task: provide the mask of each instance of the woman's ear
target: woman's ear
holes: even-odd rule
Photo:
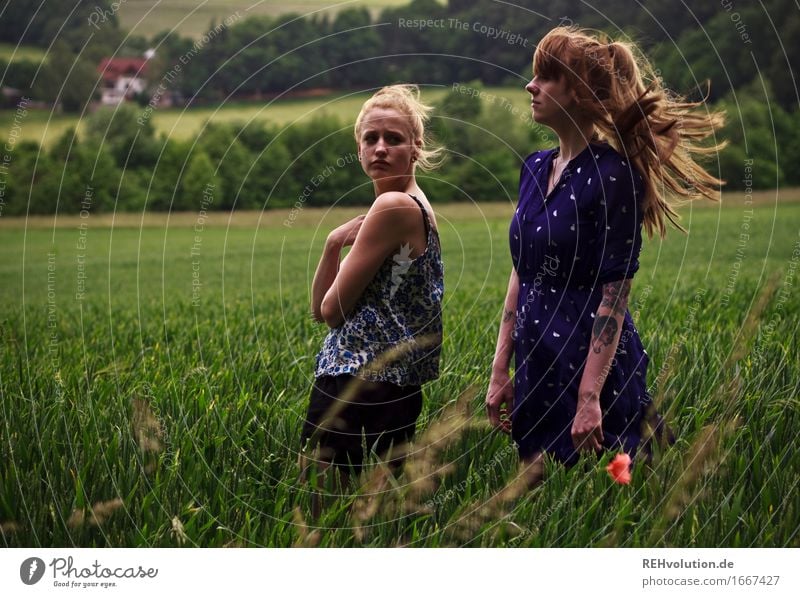
[[[412,157],[411,158],[412,162],[417,162],[419,158],[421,147],[422,149],[422,139],[416,139],[414,143],[414,149],[412,153]]]
[[[579,103],[579,99],[577,93],[574,89],[570,89],[570,96],[574,103]]]
[[[569,96],[575,105],[577,105],[580,103],[578,95],[576,89],[568,85],[568,88]]]

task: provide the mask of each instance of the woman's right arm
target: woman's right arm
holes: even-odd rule
[[[325,321],[322,314],[322,303],[326,294],[334,282],[339,271],[341,250],[345,247],[353,244],[365,217],[364,215],[360,215],[332,231],[327,238],[313,279],[311,295],[311,310],[313,319],[320,323]]]
[[[516,325],[516,312],[519,287],[519,282],[516,270],[512,268],[500,326],[492,368],[491,377],[485,403],[490,422],[493,426],[505,432],[510,433],[510,421],[508,417],[513,407],[514,391],[509,371],[514,349],[513,333]]]
[[[316,270],[312,285],[311,300],[311,310],[313,319],[317,322],[324,322],[321,311],[321,305],[325,295],[335,279],[337,273],[339,268],[340,255],[342,248],[342,244],[333,241],[329,236],[326,242]]]

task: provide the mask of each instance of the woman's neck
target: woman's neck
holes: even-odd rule
[[[413,192],[417,187],[414,175],[412,175],[394,177],[383,179],[373,180],[373,184],[375,193],[375,198],[386,192],[400,192],[404,193]]]
[[[567,162],[573,159],[585,149],[594,136],[595,130],[592,123],[581,125],[578,123],[570,123],[573,125],[559,131],[556,131],[559,139],[559,157],[561,162]]]

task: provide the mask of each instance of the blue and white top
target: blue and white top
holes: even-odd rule
[[[371,381],[386,381],[400,386],[417,385],[438,378],[442,333],[441,307],[443,292],[443,267],[439,238],[422,203],[411,195],[421,208],[426,231],[427,245],[425,252],[415,259],[409,258],[412,247],[405,245],[395,254],[387,258],[362,294],[353,310],[342,324],[330,330],[316,359],[315,377],[353,374]],[[394,359],[373,370],[361,370],[389,349],[409,343],[409,351],[401,350]]]

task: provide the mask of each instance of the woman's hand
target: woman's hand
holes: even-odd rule
[[[511,432],[511,425],[510,414],[513,408],[514,394],[513,385],[508,370],[495,370],[492,374],[489,385],[485,402],[488,416],[492,426],[507,434]]]
[[[598,394],[581,394],[578,399],[577,409],[571,431],[573,443],[576,450],[593,451],[601,451],[603,439],[602,426],[602,414]]]
[[[362,214],[354,218],[333,230],[328,237],[328,242],[336,245],[340,247],[344,247],[353,245],[357,235],[362,225],[366,215]]]

